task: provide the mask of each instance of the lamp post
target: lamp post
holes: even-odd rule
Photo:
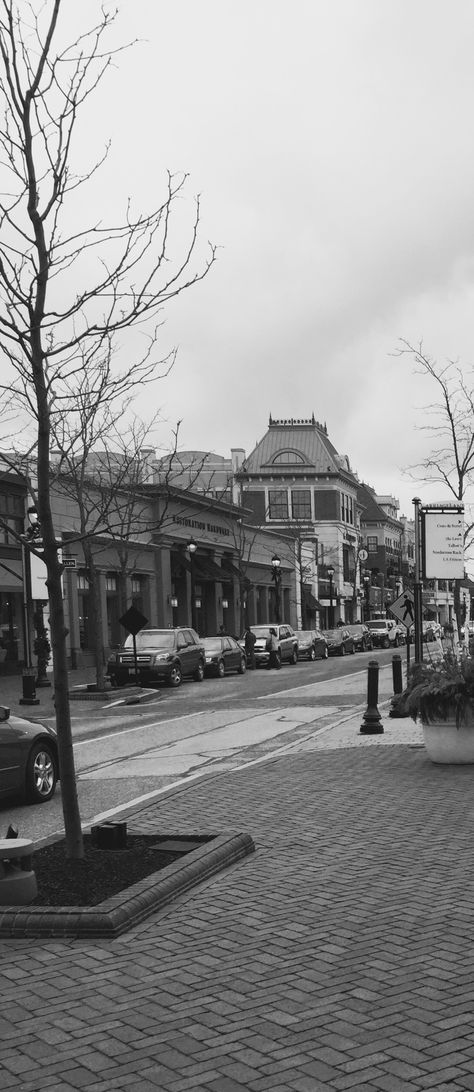
[[[197,548],[197,544],[192,537],[188,542],[188,550],[190,555],[191,573],[191,615],[192,627],[197,633],[196,603],[195,600],[195,564],[194,559]]]
[[[279,556],[275,554],[272,558],[272,576],[275,586],[275,614],[276,616],[275,621],[280,624],[281,618],[281,562]]]
[[[368,570],[364,570],[363,580],[364,584],[365,604],[365,621],[367,622],[370,618],[370,573]]]
[[[335,572],[334,567],[330,566],[327,569],[327,574],[329,581],[329,599],[330,603],[329,612],[329,629],[334,628],[334,616],[333,593],[333,580]]]
[[[36,506],[32,506],[27,509],[29,525],[22,537],[21,549],[22,553],[23,593],[24,658],[24,668],[22,674],[22,697],[18,703],[24,705],[35,705],[40,703],[36,696],[36,671],[32,665],[31,632],[31,608],[32,604],[30,543],[39,543],[41,532]]]

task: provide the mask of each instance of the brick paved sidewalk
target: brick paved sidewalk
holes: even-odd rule
[[[409,722],[386,723],[385,735],[358,742],[356,721],[315,737],[313,750],[293,751],[230,773],[194,782],[140,811],[140,820],[161,831],[249,830],[257,846],[256,854],[204,884],[133,931],[112,942],[0,941],[0,1086],[3,1092],[68,1092],[85,1087],[90,1092],[186,1092],[291,1092],[355,1089],[359,1092],[474,1089],[474,886],[472,832],[474,768],[431,766]]]

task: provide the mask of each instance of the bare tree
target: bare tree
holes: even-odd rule
[[[471,379],[456,360],[448,360],[444,365],[440,365],[424,351],[423,344],[414,345],[402,338],[395,355],[399,356],[408,355],[414,360],[417,373],[425,376],[433,382],[439,397],[424,408],[426,423],[417,427],[428,435],[433,447],[423,460],[407,468],[407,474],[428,483],[439,483],[447,489],[456,503],[463,504],[466,512],[471,513],[470,506],[465,504],[467,491],[474,481],[474,373],[470,368]],[[474,536],[474,520],[469,513],[465,528],[465,553],[472,547]],[[454,581],[455,614],[459,625],[461,618],[460,595],[460,581]]]
[[[129,201],[122,222],[106,225],[91,218],[87,201],[77,202],[77,190],[91,179],[100,163],[78,172],[72,156],[74,134],[82,106],[96,90],[111,64],[112,54],[103,44],[115,17],[101,7],[98,22],[68,45],[58,44],[60,16],[69,9],[64,0],[39,0],[19,5],[13,0],[0,0],[0,90],[3,102],[0,132],[0,343],[7,374],[1,385],[3,414],[19,409],[34,427],[31,449],[36,458],[36,481],[29,484],[40,518],[50,604],[54,682],[64,820],[68,855],[84,855],[73,758],[60,558],[50,496],[50,453],[54,422],[74,412],[77,386],[85,372],[90,372],[89,396],[104,397],[101,373],[111,362],[121,331],[148,323],[144,353],[119,374],[110,368],[110,395],[150,378],[160,364],[153,356],[162,305],[205,276],[216,257],[213,247],[205,259],[197,254],[200,207],[197,199],[188,237],[180,253],[175,239],[170,254],[170,241],[176,202],[185,193],[186,177],[169,175],[164,199],[152,213],[135,213]],[[72,201],[75,215],[66,215]]]

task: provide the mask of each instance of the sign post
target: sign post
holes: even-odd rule
[[[132,635],[133,641],[134,664],[135,680],[135,685],[139,686],[137,653],[136,640],[137,633],[147,624],[148,620],[137,608],[132,605],[119,619],[119,623]]]
[[[401,624],[405,626],[407,633],[407,673],[410,665],[410,650],[411,630],[415,623],[415,601],[413,593],[410,589],[406,589],[390,606],[390,612]]]

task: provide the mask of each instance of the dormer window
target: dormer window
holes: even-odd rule
[[[287,465],[296,464],[304,464],[305,462],[304,458],[297,452],[289,450],[279,452],[275,455],[272,461],[273,464],[283,464]]]

